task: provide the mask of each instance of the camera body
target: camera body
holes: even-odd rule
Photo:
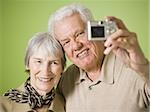
[[[115,32],[116,32],[117,28],[116,24],[114,23],[116,22],[110,21],[88,21],[87,24],[88,36],[88,40],[106,40],[108,36]]]

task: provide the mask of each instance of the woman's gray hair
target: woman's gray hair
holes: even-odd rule
[[[56,57],[60,56],[61,58],[62,68],[64,69],[66,64],[66,60],[64,51],[63,51],[62,47],[58,41],[49,34],[51,33],[45,32],[38,32],[40,33],[36,33],[29,41],[26,49],[25,56],[25,60],[24,58],[25,64],[26,65],[24,66],[29,67],[29,60],[32,55],[40,49],[42,49],[43,53],[44,53],[48,56]],[[30,72],[27,69],[25,70],[28,72]]]
[[[87,8],[79,4],[69,4],[71,5],[67,5],[59,9],[53,14],[50,16],[48,23],[48,27],[49,33],[50,31],[52,35],[55,36],[54,29],[55,26],[54,26],[56,22],[61,20],[65,18],[66,17],[70,16],[74,14],[79,14],[84,23],[85,23],[89,20],[93,20],[94,19],[92,14],[90,10]]]

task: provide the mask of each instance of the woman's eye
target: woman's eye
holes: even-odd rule
[[[62,63],[60,61],[56,60],[54,61],[53,62],[52,60],[51,65],[60,65]]]
[[[42,63],[41,60],[37,60],[36,62],[37,64],[41,64]]]
[[[55,61],[51,63],[54,64],[56,65],[59,64],[57,61]]]

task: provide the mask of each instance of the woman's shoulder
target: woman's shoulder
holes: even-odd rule
[[[65,112],[64,107],[65,104],[64,101],[63,97],[57,93],[56,93],[55,97],[50,107],[50,110],[53,110],[55,112]]]
[[[19,103],[18,103],[12,100],[5,96],[1,96],[0,99],[0,112],[25,112],[26,110],[30,110],[30,108],[28,104],[24,103],[25,104]]]
[[[0,96],[0,112],[22,112],[26,110],[27,109],[29,109],[29,105],[25,103],[23,104],[24,103],[19,103],[12,100],[6,96]],[[16,90],[20,91],[24,91],[23,86],[23,84],[16,89]],[[12,90],[14,89],[11,89],[6,92],[5,93],[5,94]]]
[[[4,96],[0,96],[0,104],[8,104],[8,105],[11,104],[12,101],[6,97]],[[2,105],[0,105],[0,106],[1,106]]]
[[[13,106],[13,102],[11,100],[4,96],[1,96],[0,99],[0,112],[10,112],[11,111]]]

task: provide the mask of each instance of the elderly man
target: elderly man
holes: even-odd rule
[[[107,20],[116,22],[117,27],[117,31],[108,37],[106,41],[89,41],[87,37],[87,20],[94,20],[91,13],[89,9],[77,4],[72,4],[63,7],[55,12],[49,19],[49,27],[51,32],[60,43],[62,45],[65,52],[68,58],[72,61],[73,65],[70,66],[63,75],[63,76],[59,85],[59,91],[65,99],[66,103],[66,112],[147,112],[150,110],[148,108],[150,104],[150,91],[149,68],[149,62],[145,57],[139,45],[136,34],[132,32],[130,32],[121,20],[117,18],[108,16]]]

